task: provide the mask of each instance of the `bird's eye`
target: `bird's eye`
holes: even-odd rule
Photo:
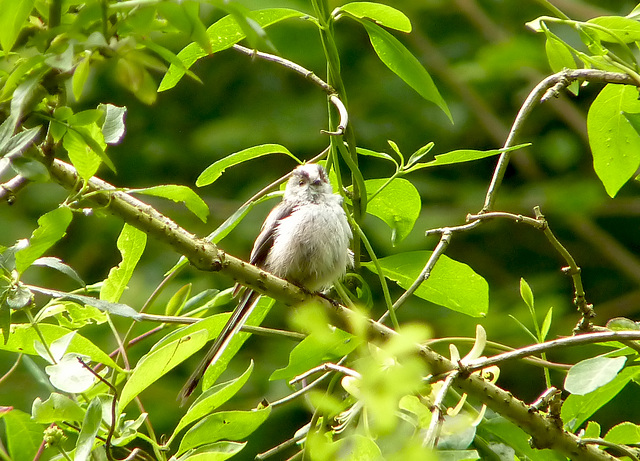
[[[303,186],[305,183],[305,181],[301,179],[299,182],[299,186]]]

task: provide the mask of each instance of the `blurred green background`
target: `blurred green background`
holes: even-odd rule
[[[528,92],[550,72],[544,52],[544,38],[525,28],[525,23],[549,12],[539,2],[496,0],[404,0],[389,3],[409,16],[415,29],[410,35],[394,34],[417,56],[433,77],[453,113],[454,126],[436,106],[425,101],[378,60],[363,29],[355,21],[341,20],[336,27],[350,114],[359,147],[391,153],[387,140],[394,140],[406,156],[433,140],[433,155],[464,148],[491,149],[502,146],[512,122]],[[114,81],[114,69],[106,65],[92,75],[92,88],[77,107],[78,112],[106,102],[128,106],[126,138],[120,145],[108,149],[119,174],[101,168],[99,175],[117,186],[134,188],[162,184],[193,185],[201,170],[226,155],[262,143],[281,143],[301,158],[309,159],[327,147],[327,107],[325,95],[304,79],[275,64],[251,59],[230,49],[200,61],[192,69],[205,84],[184,78],[176,88],[160,94],[152,107],[140,103]],[[535,109],[518,142],[533,142],[532,147],[516,152],[495,206],[498,210],[531,215],[533,206],[540,205],[554,232],[580,265],[588,299],[595,306],[598,325],[617,315],[640,320],[639,202],[637,181],[626,185],[615,199],[610,199],[593,171],[586,133],[586,110],[601,87],[594,85],[584,88],[578,98],[564,95]],[[538,230],[508,221],[492,221],[469,233],[456,235],[446,255],[472,266],[490,285],[490,311],[485,319],[473,319],[414,298],[399,313],[400,322],[417,321],[429,323],[435,337],[473,336],[478,321],[487,329],[489,339],[517,347],[529,342],[509,313],[530,327],[531,320],[519,294],[519,278],[524,277],[533,288],[540,322],[549,307],[555,308],[550,338],[569,335],[579,318],[572,305],[572,285],[560,270],[563,263]],[[412,234],[395,248],[391,246],[389,227],[370,216],[364,226],[379,256],[415,249],[433,249],[438,239],[423,237],[426,229],[463,223],[467,213],[479,212],[497,158],[421,171],[408,176],[421,193],[424,208]],[[190,231],[205,236],[257,191],[295,166],[286,156],[272,156],[231,168],[215,184],[197,191],[211,207],[210,221],[204,224],[179,205],[149,198],[149,202]],[[65,239],[52,252],[76,269],[88,284],[102,279],[120,259],[114,243],[123,224],[119,219],[97,215],[75,218]],[[264,397],[272,401],[287,394],[286,384],[266,380],[274,368],[284,367],[292,342],[254,337],[247,343],[225,376],[236,376],[245,369],[251,357],[257,362],[253,377],[228,408],[252,408]],[[9,245],[30,235],[39,216],[63,200],[66,192],[54,184],[35,184],[21,192],[13,206],[0,205],[0,244]],[[323,76],[325,67],[318,35],[312,24],[294,19],[267,29],[279,54]],[[174,403],[177,391],[199,359],[193,358],[141,395],[158,433],[169,433],[182,413]],[[170,249],[150,239],[141,264],[121,302],[139,308],[179,257]],[[277,409],[238,459],[246,459],[288,438],[308,419],[302,402]],[[545,389],[541,370],[511,363],[503,367],[499,384],[527,402],[532,401]],[[558,0],[552,2],[574,19],[584,20],[598,15],[627,15],[636,4],[632,0],[598,1]],[[258,229],[273,203],[259,205],[220,246],[229,253],[247,259]],[[0,395],[22,396],[12,404],[28,412],[35,396],[47,397],[49,393],[23,367],[0,390]],[[151,311],[162,312],[168,297],[185,283],[193,283],[195,293],[207,288],[227,288],[232,280],[217,274],[205,274],[189,269],[173,282]],[[636,420],[640,403],[623,392],[599,417],[604,428],[621,420]],[[62,289],[76,289],[71,281],[49,270],[34,268],[27,273],[26,282]],[[365,178],[387,177],[392,173],[388,165],[369,157],[360,159]],[[286,5],[312,13],[307,1],[240,1],[251,9]],[[82,331],[109,352],[116,346],[102,325]],[[570,364],[600,350],[574,349],[548,358]],[[266,320],[268,326],[287,327],[286,309],[279,305]],[[176,52],[186,44],[169,36],[155,39]],[[131,350],[136,361],[157,339],[151,338]],[[5,372],[14,359],[9,354],[0,353],[0,374]],[[382,299],[374,277],[364,272],[377,300]],[[221,16],[211,9],[204,22],[210,24]],[[563,375],[551,373],[556,386],[562,384]],[[376,302],[372,316],[382,314],[381,303]],[[125,329],[127,322],[117,318],[117,324]],[[402,292],[395,286],[392,292],[395,298]],[[571,30],[556,31],[570,38]],[[139,334],[148,326],[136,326]]]

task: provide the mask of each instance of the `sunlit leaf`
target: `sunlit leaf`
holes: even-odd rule
[[[131,400],[156,381],[161,377],[201,348],[206,343],[208,336],[207,330],[199,330],[192,334],[176,340],[152,351],[142,357],[127,380],[122,390],[118,404],[118,413],[121,413]]]
[[[207,29],[207,33],[209,37],[211,45],[211,53],[218,52],[229,48],[245,38],[245,34],[240,26],[231,14],[219,20]],[[178,57],[182,62],[184,66],[180,66],[171,65],[160,84],[158,91],[165,91],[175,86],[185,74],[185,69],[189,69],[197,60],[209,54],[197,43],[192,43],[178,53]],[[252,11],[249,17],[261,27],[265,28],[273,24],[288,18],[303,16],[303,13],[291,9],[279,8]]]
[[[137,193],[154,196],[166,198],[178,203],[182,202],[192,212],[200,219],[204,222],[207,222],[207,218],[209,214],[209,209],[207,205],[193,190],[186,186],[178,185],[161,185],[152,187],[144,189],[136,189],[129,192],[132,193]]]
[[[453,121],[449,108],[437,89],[430,75],[413,55],[394,37],[388,32],[370,21],[362,20],[361,22],[364,26],[369,36],[372,45],[380,60],[425,99],[434,103],[446,114],[450,121]]]
[[[55,422],[70,421],[82,421],[86,412],[81,408],[79,404],[65,395],[53,392],[48,399],[44,401],[38,396],[34,401],[32,407],[32,418],[37,422],[47,424]]]
[[[18,1],[12,0],[0,0],[0,10],[3,14],[0,14],[0,45],[6,54],[11,51],[22,28],[26,26],[28,17],[32,10],[36,0],[22,0]]]
[[[565,379],[564,388],[573,395],[585,395],[605,385],[613,380],[624,366],[626,362],[627,358],[623,356],[613,358],[600,356],[583,360],[571,367]]]
[[[60,207],[41,216],[38,220],[38,227],[33,233],[29,240],[29,245],[15,253],[16,263],[16,269],[21,273],[25,270],[37,259],[41,256],[52,246],[62,238],[66,233],[67,228],[71,222],[73,214],[68,207]]]
[[[369,2],[352,2],[339,7],[338,11],[346,12],[355,17],[361,19],[369,19],[382,26],[390,28],[407,33],[411,32],[412,28],[409,18],[402,12],[390,6],[381,3]]]
[[[215,413],[203,419],[187,432],[183,438],[177,453],[179,455],[189,449],[224,439],[236,441],[244,439],[256,430],[267,418],[271,411],[271,407],[266,407],[261,409],[246,411],[230,411]]]
[[[232,380],[218,384],[208,389],[204,392],[198,398],[189,408],[187,412],[179,422],[174,431],[172,438],[184,428],[196,421],[211,413],[232,397],[245,385],[253,370],[253,361],[242,375]]]
[[[75,453],[74,461],[85,461],[91,458],[90,457],[94,442],[102,421],[102,404],[98,398],[94,398],[89,405],[78,436]]]
[[[122,256],[122,260],[118,266],[111,269],[107,278],[102,285],[100,293],[100,299],[109,302],[117,302],[121,297],[146,246],[147,234],[141,231],[129,224],[125,223],[117,242],[117,246]]]
[[[617,16],[603,16],[590,19],[586,22],[589,24],[595,24],[607,30],[605,31],[598,29],[592,29],[593,33],[598,35],[600,40],[608,42],[616,42],[619,40],[625,43],[631,43],[640,41],[640,22],[629,18]]]
[[[640,102],[638,98],[638,90],[635,86],[609,84],[601,91],[592,104],[589,110],[587,120],[587,127],[593,158],[595,172],[602,182],[609,196],[614,197],[622,186],[634,175],[640,165],[640,136],[625,116],[624,112],[633,114],[640,113]]]
[[[475,317],[480,317],[486,315],[488,308],[488,284],[484,279],[465,264],[456,261],[445,256],[441,256],[431,273],[430,278],[421,284],[415,292],[415,295],[421,298],[459,312]],[[407,289],[411,286],[422,270],[432,252],[428,251],[412,251],[386,257],[379,260],[385,276],[397,282],[403,289]],[[375,266],[371,261],[361,264],[371,271],[376,272]]]
[[[368,200],[367,212],[381,219],[391,228],[392,232],[391,241],[394,246],[409,235],[420,213],[421,207],[421,200],[418,192],[412,183],[402,178],[396,178],[377,194],[372,198]],[[370,195],[374,193],[388,181],[385,179],[374,179],[365,181],[367,191]]]
[[[266,144],[252,147],[251,147],[224,157],[206,168],[200,175],[196,181],[197,187],[202,187],[211,184],[221,176],[227,168],[254,159],[267,155],[276,153],[279,154],[285,154],[292,158],[298,163],[302,163],[299,159],[292,154],[288,149],[283,146],[276,144]]]

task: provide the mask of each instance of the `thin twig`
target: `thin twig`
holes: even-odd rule
[[[625,456],[628,456],[633,461],[640,461],[635,452],[623,445],[612,442],[599,438],[582,438],[579,442],[586,444],[593,444],[605,446],[617,450]]]
[[[442,386],[435,398],[433,406],[432,417],[423,442],[423,446],[430,448],[434,448],[436,446],[439,434],[439,431],[442,425],[443,420],[442,411],[442,407],[445,396],[452,385],[459,372],[456,370],[449,373],[443,382]]]
[[[336,364],[328,362],[315,367],[301,374],[296,376],[288,382],[290,385],[294,384],[305,379],[309,376],[318,372],[323,371],[329,371],[329,370],[341,373],[348,376],[361,380],[362,376],[356,371],[346,367]]]
[[[557,349],[587,344],[618,341],[640,340],[640,332],[636,331],[607,331],[609,332],[586,333],[575,336],[563,338],[536,344],[482,359],[477,359],[465,364],[465,371],[471,373],[478,370],[507,361]]]

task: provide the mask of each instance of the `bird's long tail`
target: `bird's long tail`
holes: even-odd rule
[[[191,394],[195,389],[202,378],[207,368],[217,362],[228,346],[231,340],[240,330],[255,307],[261,295],[252,290],[247,289],[243,294],[236,308],[206,355],[184,385],[179,394],[178,399],[183,406]]]

